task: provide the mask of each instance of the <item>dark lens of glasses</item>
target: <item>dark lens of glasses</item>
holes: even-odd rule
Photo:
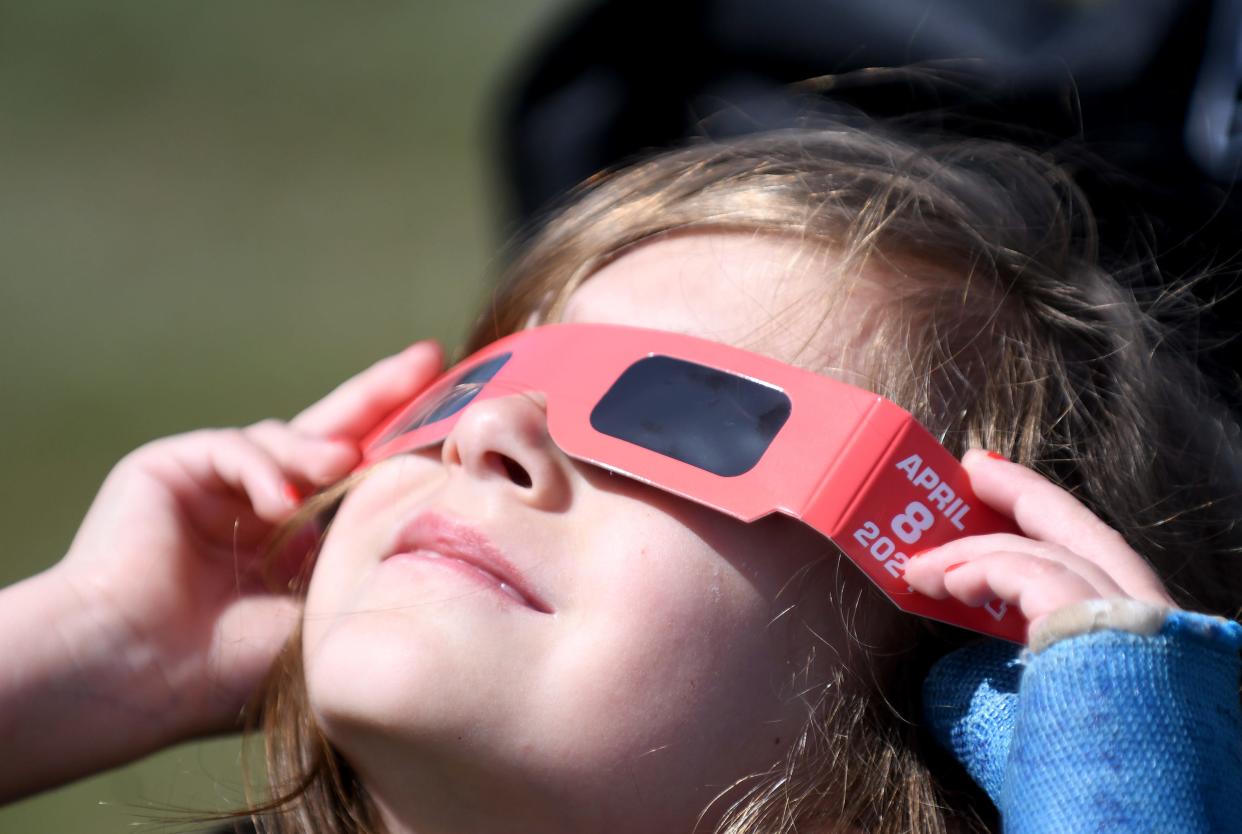
[[[512,354],[504,353],[483,362],[448,380],[418,399],[413,405],[410,412],[393,427],[380,442],[385,442],[400,435],[444,419],[458,412],[474,399],[483,388],[507,362]]]
[[[653,356],[635,362],[617,380],[591,412],[590,423],[598,431],[722,476],[738,476],[755,466],[789,416],[792,404],[783,392],[764,383],[691,362],[663,356]]]

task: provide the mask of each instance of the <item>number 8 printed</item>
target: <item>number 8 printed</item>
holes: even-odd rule
[[[908,503],[904,513],[899,514],[892,519],[891,528],[896,536],[907,544],[912,544],[918,541],[924,532],[930,528],[934,522],[934,515],[923,503],[916,501]]]

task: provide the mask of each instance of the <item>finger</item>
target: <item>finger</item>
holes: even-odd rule
[[[264,549],[258,546],[245,547],[237,543],[218,543],[211,546],[202,548],[201,551],[213,565],[213,569],[221,579],[227,577],[231,594],[270,593],[269,589],[263,580],[264,572]]]
[[[322,399],[306,409],[290,421],[290,426],[304,435],[345,438],[358,442],[398,406],[413,397],[438,375],[442,362],[441,348],[433,341],[421,341],[398,354],[382,360],[343,383]]]
[[[1058,545],[1035,540],[1012,534],[985,534],[958,539],[919,554],[906,563],[906,573],[916,578],[942,576],[948,566],[985,557],[997,552],[1013,552],[1058,562],[1084,578],[1104,596],[1128,596],[1106,571],[1088,559]]]
[[[221,542],[205,550],[214,562],[231,566],[235,588],[238,593],[287,593],[292,589],[294,580],[302,575],[312,554],[317,551],[321,534],[313,524],[306,524],[290,531],[288,536],[274,542],[270,535],[249,546],[236,542]]]
[[[245,495],[258,518],[276,524],[288,518],[300,503],[297,496],[291,491],[288,478],[274,458],[236,429],[195,431],[168,446],[173,458],[191,480],[200,487],[229,490]]]
[[[248,427],[242,431],[249,440],[261,448],[276,461],[286,475],[304,484],[320,487],[334,483],[349,473],[358,462],[360,453],[356,445],[342,440],[304,435],[278,420],[265,420]]]
[[[199,536],[207,541],[218,545],[225,544],[249,550],[259,547],[272,534],[273,524],[257,517],[248,499],[230,491],[218,494],[196,496],[194,500],[180,502],[188,522]]]
[[[951,597],[969,606],[977,607],[997,598],[1018,608],[1031,625],[1064,605],[1091,599],[1105,598],[1109,595],[1105,589],[1098,588],[1061,562],[1021,553],[1001,551],[975,560],[953,565],[942,574],[943,592],[937,598]]]
[[[1173,604],[1155,572],[1126,542],[1118,532],[1109,526],[1069,493],[1027,467],[995,457],[981,450],[971,449],[963,458],[963,466],[968,472],[972,489],[984,503],[1015,520],[1024,535],[1037,540],[1053,543],[1086,557],[1103,569],[1130,597],[1164,604]]]

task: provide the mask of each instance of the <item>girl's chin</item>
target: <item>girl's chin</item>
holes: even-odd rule
[[[304,670],[309,702],[318,716],[345,731],[372,728],[411,737],[485,724],[497,711],[495,705],[510,699],[513,693],[536,679],[538,653],[519,631],[505,625],[492,611],[509,603],[489,599],[484,602],[441,604],[370,611],[317,624],[307,620],[303,637]]]

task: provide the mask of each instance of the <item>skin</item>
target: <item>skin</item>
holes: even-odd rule
[[[569,459],[548,441],[538,395],[494,399],[467,411],[441,449],[381,463],[346,498],[322,552],[305,607],[257,581],[262,540],[296,509],[296,494],[339,479],[358,462],[357,440],[432,377],[441,362],[436,347],[422,343],[369,369],[287,423],[270,420],[244,429],[206,430],[152,442],[128,456],[108,476],[62,563],[0,593],[0,645],[10,673],[0,680],[0,736],[10,754],[0,766],[0,798],[20,796],[195,736],[229,729],[301,613],[309,695],[324,731],[359,771],[393,833],[689,831],[705,806],[729,783],[776,761],[807,713],[794,679],[810,649],[845,648],[840,618],[823,602],[842,592],[824,576],[800,577],[825,552],[819,536],[781,517],[747,525]],[[832,264],[774,237],[702,234],[665,238],[634,249],[590,278],[573,296],[567,319],[638,323],[729,342],[791,362],[845,374],[860,343],[844,336],[876,297],[852,292],[824,318],[824,309],[806,301],[833,285]],[[1119,537],[1063,491],[1018,465],[974,451],[963,460],[979,499],[1015,519],[1023,535],[962,540],[917,557],[905,577],[919,591],[975,603],[999,595],[1034,622],[1068,602],[1114,595],[1168,604],[1161,583]],[[489,536],[537,589],[552,612],[533,612],[439,564],[383,559],[394,529],[429,507],[468,522]],[[796,684],[806,686],[833,671],[824,664]]]

